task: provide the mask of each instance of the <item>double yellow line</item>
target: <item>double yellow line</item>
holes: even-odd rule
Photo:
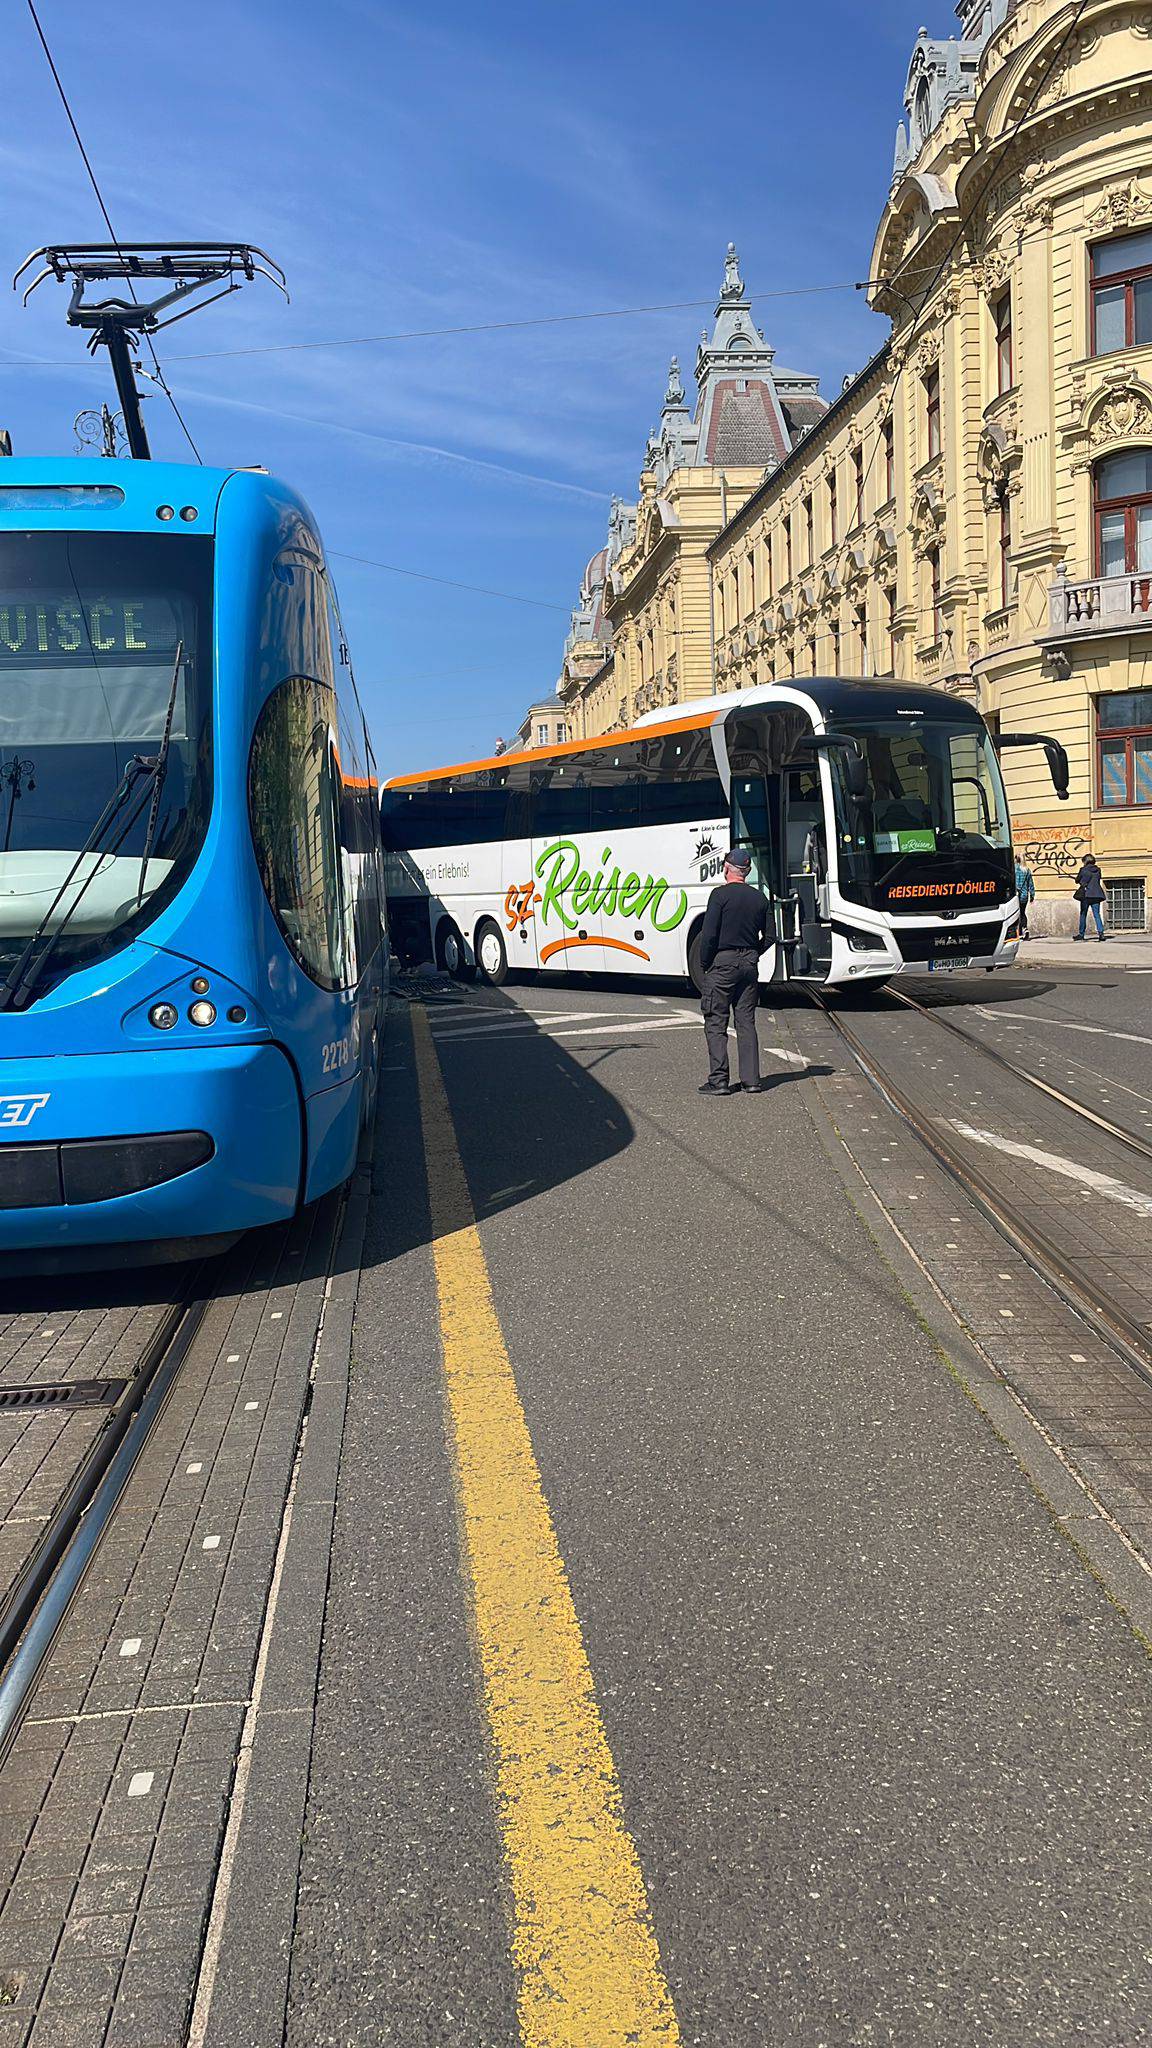
[[[524,2048],[679,2048],[679,2033],[653,1930],[638,1854],[624,1822],[619,1784],[595,1697],[591,1670],[498,1317],[437,1057],[423,1008],[412,1013],[430,1203],[448,1405],[466,1575],[469,1581],[495,1765],[498,1806],[514,1908],[513,1959],[517,1968],[520,2029]]]

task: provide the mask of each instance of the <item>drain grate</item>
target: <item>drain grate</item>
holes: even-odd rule
[[[120,1378],[102,1381],[86,1380],[57,1384],[47,1383],[10,1386],[0,1385],[0,1410],[57,1408],[64,1407],[70,1408],[113,1405],[124,1391],[128,1383]]]

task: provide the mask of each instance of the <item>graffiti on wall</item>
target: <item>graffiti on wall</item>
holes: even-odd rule
[[[1075,828],[1046,825],[1033,826],[1019,820],[1014,826],[1013,837],[1016,856],[1030,868],[1038,881],[1042,875],[1074,876],[1091,846],[1090,838],[1082,831]]]

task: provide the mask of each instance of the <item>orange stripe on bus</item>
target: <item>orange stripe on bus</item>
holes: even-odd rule
[[[383,785],[391,790],[422,785],[433,781],[526,762],[535,763],[543,767],[553,760],[685,731],[706,729],[713,721],[715,713],[692,714],[645,727],[627,729],[597,736],[591,739],[566,742],[552,748],[529,749],[486,758],[458,765],[390,779]]]
[[[564,938],[550,943],[540,951],[540,959],[542,963],[555,954],[566,949],[593,946],[601,946],[626,952],[647,961],[651,958],[646,952],[633,944],[609,937],[597,938],[584,938],[577,936]]]

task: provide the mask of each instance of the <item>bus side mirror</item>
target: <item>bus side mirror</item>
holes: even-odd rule
[[[844,757],[846,787],[850,797],[858,801],[865,800],[869,791],[869,779],[868,768],[858,742],[851,735],[829,732],[822,735],[815,735],[807,742],[817,751],[842,753]]]
[[[1069,797],[1069,765],[1067,753],[1062,744],[1051,737],[1040,734],[1012,733],[1000,735],[993,740],[998,753],[1006,748],[1042,747],[1046,756],[1054,789],[1059,800],[1067,801]]]

